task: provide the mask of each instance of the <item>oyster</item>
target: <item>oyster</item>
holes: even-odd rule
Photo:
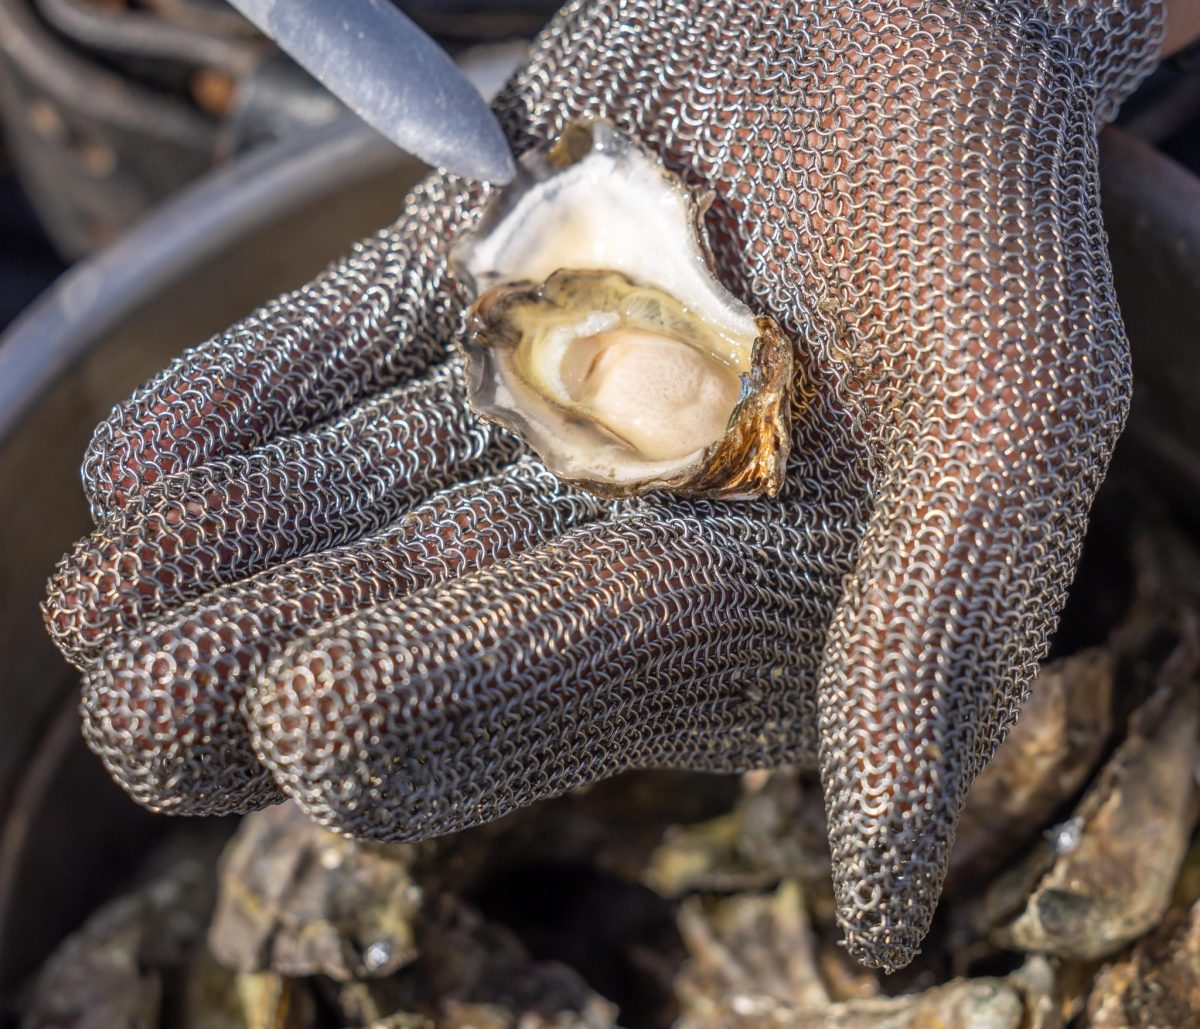
[[[689,496],[740,498],[779,492],[789,447],[792,346],[772,318],[754,315],[715,279],[701,221],[711,195],[695,195],[651,155],[603,120],[572,124],[553,146],[524,155],[515,183],[497,196],[478,229],[464,236],[451,253],[455,275],[478,296],[468,314],[465,350],[470,404],[479,414],[521,435],[559,478],[603,496],[623,497],[662,487]]]

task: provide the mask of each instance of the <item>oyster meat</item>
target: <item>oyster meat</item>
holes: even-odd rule
[[[780,490],[789,446],[792,346],[773,319],[753,313],[722,286],[714,274],[701,220],[711,197],[696,195],[646,151],[603,120],[574,123],[554,145],[524,155],[515,183],[497,195],[478,228],[458,241],[451,255],[455,275],[477,296],[468,316],[464,347],[470,402],[477,412],[521,435],[559,478],[603,496],[622,497],[662,487],[690,497],[743,498]]]

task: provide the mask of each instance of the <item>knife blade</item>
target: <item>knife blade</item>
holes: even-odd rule
[[[490,108],[441,47],[387,0],[230,0],[231,4],[352,111],[402,149],[433,165],[472,179],[502,184],[511,181],[515,171],[511,150]]]

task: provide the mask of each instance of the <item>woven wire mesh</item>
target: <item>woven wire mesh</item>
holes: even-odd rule
[[[1163,17],[1155,2],[730,4],[723,1],[570,3],[544,33],[497,107],[517,150],[552,139],[572,119],[602,115],[644,142],[689,183],[717,193],[706,222],[722,280],[754,308],[774,315],[797,344],[797,410],[788,480],[780,499],[721,504],[653,497],[605,503],[555,482],[520,445],[467,412],[454,349],[467,300],[446,273],[446,249],[491,191],[435,175],[405,200],[402,217],[316,280],[182,356],[98,427],[83,466],[97,530],[64,558],[49,587],[47,626],[84,677],[84,734],[115,777],[144,805],[182,813],[246,811],[291,795],[326,826],[375,839],[410,840],[469,826],[625,767],[665,765],[728,771],[820,760],[841,923],[856,955],[888,969],[906,963],[930,924],[963,795],[1014,719],[1072,578],[1090,503],[1126,414],[1130,373],[1097,204],[1096,129],[1155,61]]]

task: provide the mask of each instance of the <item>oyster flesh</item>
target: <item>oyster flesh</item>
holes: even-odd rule
[[[720,284],[714,275],[701,220],[711,195],[696,196],[654,157],[603,120],[573,123],[553,146],[529,152],[521,160],[516,182],[496,196],[478,228],[458,241],[451,256],[455,274],[477,297],[468,315],[464,347],[470,403],[479,414],[521,435],[560,479],[607,497],[624,497],[663,487],[683,495],[733,499],[779,492],[789,447],[792,346],[772,318],[755,315]]]

